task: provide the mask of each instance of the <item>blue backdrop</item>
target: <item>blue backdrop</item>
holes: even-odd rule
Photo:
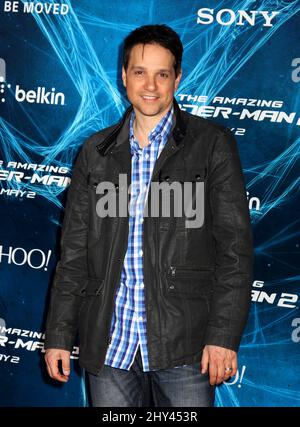
[[[56,384],[46,376],[43,357],[43,334],[50,287],[58,255],[63,209],[76,153],[87,137],[96,131],[118,121],[128,104],[121,82],[121,44],[125,36],[137,26],[153,23],[166,23],[180,34],[184,47],[183,77],[176,96],[181,108],[194,114],[212,119],[231,128],[237,139],[245,177],[253,228],[255,248],[255,265],[251,311],[240,348],[238,374],[231,381],[217,388],[216,406],[299,406],[300,400],[299,230],[300,58],[300,1],[260,1],[128,0],[34,1],[8,1],[0,0],[0,109],[0,222],[0,406],[88,406],[84,386],[84,378],[78,365],[78,347],[74,347],[71,378],[67,384]]]

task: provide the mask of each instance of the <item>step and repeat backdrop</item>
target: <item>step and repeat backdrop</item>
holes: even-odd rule
[[[166,23],[180,34],[184,47],[183,78],[175,96],[182,110],[224,124],[232,130],[237,140],[244,173],[254,235],[255,255],[252,307],[239,352],[239,369],[235,377],[217,388],[216,406],[300,406],[300,286],[299,237],[300,59],[300,1],[119,0],[11,1],[0,0],[0,317],[0,406],[88,406],[84,374],[78,365],[79,347],[75,345],[72,355],[72,375],[67,385],[55,382],[47,376],[44,364],[44,326],[54,269],[59,258],[59,242],[66,195],[71,179],[74,159],[80,147],[89,135],[118,121],[128,105],[121,79],[121,46],[124,38],[132,29],[145,24]]]

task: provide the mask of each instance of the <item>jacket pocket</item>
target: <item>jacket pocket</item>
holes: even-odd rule
[[[174,294],[184,294],[192,296],[205,294],[213,290],[214,274],[214,267],[204,267],[200,269],[191,267],[170,265],[167,273],[168,291]]]
[[[100,171],[92,170],[88,176],[89,200],[89,221],[88,228],[99,238],[101,234],[107,230],[114,230],[117,224],[119,213],[119,203],[120,195],[126,191],[126,187],[123,183],[119,185],[119,175],[114,171]],[[123,211],[128,206],[123,203],[122,205]],[[128,194],[125,200],[128,200]]]
[[[188,169],[165,169],[160,172],[159,177],[159,184],[164,183],[165,191],[160,197],[159,202],[163,205],[160,209],[160,230],[168,230],[172,228],[175,230],[183,230],[187,228],[194,228],[191,224],[197,214],[200,206],[201,216],[199,219],[200,228],[203,225],[205,197],[205,185],[207,170],[205,167],[199,168],[192,167]],[[163,211],[171,213],[167,216],[163,215]],[[170,208],[163,207],[168,204]]]
[[[104,279],[94,278],[89,277],[87,280],[87,286],[81,292],[84,297],[81,306],[79,314],[79,323],[78,327],[79,333],[79,344],[85,346],[88,339],[88,333],[91,323],[91,318],[92,314],[90,314],[91,308],[94,303],[100,306],[101,300],[95,298],[102,296],[102,292],[104,283]]]
[[[193,298],[198,296],[202,296],[207,294],[212,293],[213,289],[214,275],[214,268],[208,267],[201,269],[177,266],[171,265],[168,270],[167,277],[167,290],[170,295],[174,295],[183,296],[187,298]]]
[[[181,334],[177,338],[178,342],[182,340],[186,355],[194,354],[198,352],[201,348],[209,316],[210,308],[210,303],[213,292],[214,278],[214,268],[208,267],[202,269],[183,266],[171,265],[167,271],[166,280],[166,292],[168,312],[174,313],[174,317],[170,323],[174,325],[181,325]]]
[[[187,277],[198,278],[209,277],[213,277],[214,268],[209,266],[200,268],[194,267],[171,265],[169,268],[168,273],[172,278],[179,277]]]

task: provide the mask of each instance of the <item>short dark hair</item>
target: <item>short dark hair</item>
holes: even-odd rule
[[[183,46],[179,36],[173,29],[163,23],[162,25],[146,25],[139,27],[134,30],[126,37],[124,41],[123,52],[123,65],[126,72],[129,62],[130,54],[133,47],[138,44],[157,44],[171,51],[175,58],[174,67],[176,78],[179,73],[181,68],[182,57],[183,51]]]

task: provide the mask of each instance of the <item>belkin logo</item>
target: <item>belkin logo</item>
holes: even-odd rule
[[[16,85],[14,94],[16,101],[21,103],[24,102],[41,104],[56,105],[65,105],[65,95],[61,92],[56,92],[56,88],[51,88],[51,90],[48,90],[44,87],[37,87],[36,90],[27,90],[23,89],[20,85]],[[13,88],[11,84],[7,82],[6,63],[4,59],[0,57],[0,102],[6,102],[6,93],[8,88],[10,94],[14,92]]]
[[[15,93],[15,99],[19,102],[23,102],[25,101],[29,103],[45,104],[56,105],[65,105],[65,95],[61,92],[56,92],[55,88],[53,88],[49,91],[44,87],[39,87],[35,90],[30,90],[26,91],[16,84]]]
[[[235,11],[231,9],[222,9],[215,12],[215,9],[205,8],[200,8],[197,12],[197,24],[208,25],[212,24],[215,19],[217,23],[223,26],[227,26],[234,25],[241,26],[248,25],[253,26],[257,24],[261,24],[265,27],[272,27],[273,25],[272,20],[281,12],[277,11],[273,11],[253,10],[248,11],[244,10],[239,10]]]

